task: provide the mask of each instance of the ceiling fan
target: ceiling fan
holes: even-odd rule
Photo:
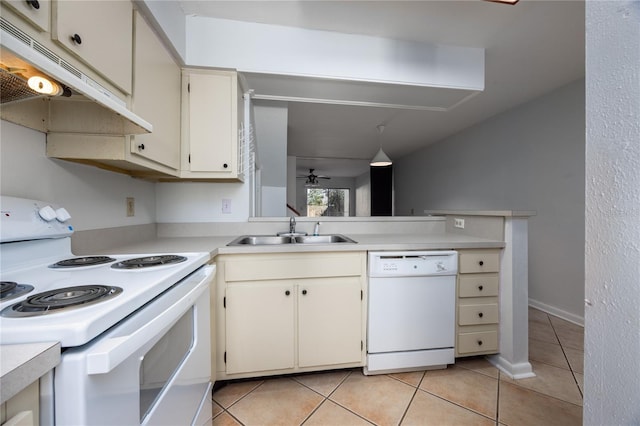
[[[331,179],[330,177],[326,176],[318,175],[314,174],[314,169],[309,169],[309,174],[307,175],[302,175],[297,177],[297,178],[302,179],[302,178],[306,179],[305,185],[309,187],[315,187],[319,186],[319,182],[318,179]]]

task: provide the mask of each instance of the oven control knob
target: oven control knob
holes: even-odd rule
[[[68,211],[64,208],[59,208],[54,212],[56,213],[56,217],[59,222],[63,223],[71,219],[71,216]]]
[[[45,206],[38,211],[40,217],[44,220],[48,222],[53,221],[56,217],[56,213],[54,209],[50,206]]]

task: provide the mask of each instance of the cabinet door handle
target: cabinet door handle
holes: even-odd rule
[[[484,263],[481,259],[479,262],[480,267],[481,266],[485,265],[484,264]]]
[[[71,40],[75,43],[79,45],[82,44],[82,40],[79,34],[78,35],[77,33],[72,36],[71,35]]]
[[[143,144],[139,144],[137,148],[141,151],[145,149],[145,145]]]
[[[32,7],[32,8],[37,10],[40,8],[40,4],[38,0],[26,0],[27,4]]]
[[[226,163],[224,163],[223,166],[223,168],[226,168],[224,169],[228,168],[228,164]]]
[[[289,296],[290,295],[290,291],[288,290],[286,290],[285,293],[286,296]]]
[[[479,285],[478,288],[479,291],[482,291],[483,289],[483,285]]]
[[[483,317],[483,313],[481,312],[479,313],[478,314],[479,318],[482,318]]]
[[[483,342],[482,340],[478,340],[477,343],[479,346],[482,346]]]
[[[305,295],[307,294],[307,290],[305,289],[306,290],[302,290],[302,294]]]

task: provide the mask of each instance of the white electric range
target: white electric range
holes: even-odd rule
[[[216,267],[208,265],[209,253],[179,253],[117,254],[106,256],[74,256],[71,250],[71,216],[65,209],[45,202],[2,196],[0,223],[0,341],[1,345],[39,342],[58,341],[62,347],[61,363],[53,372],[41,380],[41,423],[58,425],[139,424],[202,424],[210,418],[210,332],[209,291]]]

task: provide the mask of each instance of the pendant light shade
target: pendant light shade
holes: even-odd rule
[[[377,167],[388,166],[392,164],[391,160],[385,153],[382,148],[381,143],[381,135],[384,130],[385,126],[383,125],[378,125],[377,128],[379,135],[379,139],[380,149],[374,157],[370,162],[370,166]]]
[[[383,166],[388,166],[392,164],[392,162],[389,157],[385,154],[381,147],[378,152],[375,156],[370,162],[370,166],[378,167]]]

